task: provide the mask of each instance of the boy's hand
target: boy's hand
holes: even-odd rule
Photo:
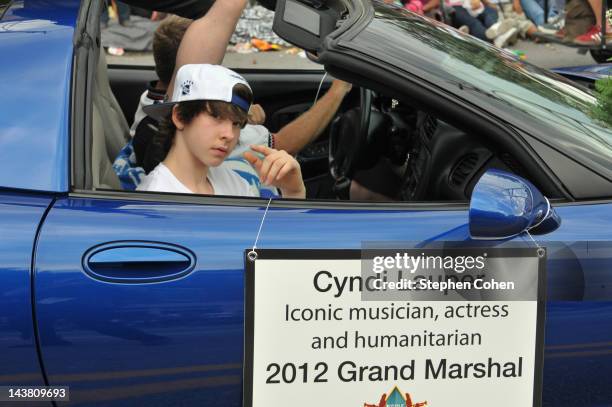
[[[266,117],[265,112],[261,106],[261,105],[257,104],[253,104],[250,108],[248,114],[248,123],[254,125],[260,125],[264,124]]]
[[[274,186],[280,189],[284,197],[291,198],[305,198],[305,189],[299,164],[293,157],[283,150],[277,150],[261,145],[251,145],[250,147],[253,151],[265,155],[263,160],[251,152],[247,151],[243,156],[255,169],[259,175],[260,181],[265,184]]]

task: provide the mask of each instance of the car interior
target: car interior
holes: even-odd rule
[[[497,168],[520,174],[526,173],[519,161],[509,154],[498,151],[484,140],[452,126],[430,113],[417,109],[410,104],[370,91],[363,91],[355,87],[344,101],[335,118],[318,140],[304,148],[297,156],[307,188],[307,199],[351,199],[348,192],[351,179],[355,179],[366,188],[382,192],[389,200],[422,202],[441,201],[468,201],[475,182],[489,168]],[[118,65],[107,66],[105,55],[101,51],[93,87],[92,172],[94,189],[122,190],[111,164],[129,139],[129,123],[133,118],[140,96],[149,82],[157,78],[153,67]],[[285,71],[280,76],[278,71],[249,70],[240,72],[250,83],[256,96],[255,102],[261,104],[266,113],[266,127],[275,132],[310,108],[322,83],[321,95],[331,85],[331,78],[320,71]],[[367,130],[362,129],[362,113],[369,109],[369,122]]]
[[[497,168],[531,178],[519,159],[491,139],[465,128],[460,129],[440,119],[435,112],[425,110],[415,100],[402,100],[354,85],[352,91],[344,100],[333,121],[317,140],[303,149],[296,157],[302,168],[308,199],[377,200],[423,202],[450,201],[467,202],[479,177],[489,168]],[[112,163],[129,139],[129,123],[133,120],[140,96],[149,82],[157,79],[153,66],[108,65],[102,47],[93,83],[93,102],[91,171],[93,189],[122,190],[119,181],[112,168]],[[267,112],[265,125],[273,134],[311,107],[320,91],[321,96],[329,87],[333,79],[322,70],[277,70],[250,69],[237,71],[245,77],[253,89],[255,100]],[[275,17],[275,32],[303,41],[294,45],[313,50],[320,38],[298,27],[304,21],[285,21]],[[330,7],[328,11],[316,7],[312,18],[320,19],[319,30],[332,31],[341,12]],[[276,15],[298,16],[302,14],[286,9],[297,5],[294,1],[277,2]],[[377,194],[377,198],[352,196],[351,185],[356,183]]]

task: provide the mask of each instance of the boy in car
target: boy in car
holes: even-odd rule
[[[171,101],[147,106],[143,109],[146,114],[159,120],[161,124],[157,139],[166,153],[165,158],[141,183],[137,190],[148,191],[221,195],[256,196],[245,180],[232,170],[221,165],[237,144],[241,128],[245,126],[252,101],[252,92],[247,82],[238,74],[219,65],[197,64],[182,65],[177,74]],[[256,145],[251,147],[254,151],[263,155],[263,160],[251,152],[246,152],[244,156],[256,170],[262,182],[279,188],[285,198],[305,198],[305,189],[299,165],[295,159],[286,152]]]

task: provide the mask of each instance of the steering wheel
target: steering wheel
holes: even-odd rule
[[[334,190],[339,199],[349,199],[349,190],[352,177],[356,169],[359,157],[364,153],[370,143],[370,124],[373,93],[370,89],[360,88],[360,104],[358,108],[351,109],[339,116],[333,121],[330,129],[329,146],[329,171],[335,182]]]

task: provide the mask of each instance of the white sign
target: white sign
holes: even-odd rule
[[[362,274],[364,264],[384,264],[379,261],[363,262],[360,251],[302,251],[260,250],[256,262],[247,261],[244,406],[322,406],[363,407],[431,406],[510,407],[539,405],[542,368],[543,320],[543,262],[532,249],[495,249],[485,254],[484,267],[475,270],[470,281],[482,281],[458,287],[467,290],[443,289],[427,273],[435,271],[420,269],[403,275],[404,284],[396,284],[406,292],[412,280],[416,295],[401,298],[389,291],[389,300],[363,301],[367,285],[380,287],[381,283]],[[420,257],[437,256],[436,252],[419,250]],[[524,282],[511,280],[513,266]],[[487,274],[487,261],[495,262],[496,269]],[[430,289],[434,300],[421,300]],[[498,271],[500,261],[505,264],[504,273]],[[524,281],[527,274],[531,275],[529,287]],[[480,293],[478,302],[473,300],[475,291]],[[463,277],[472,272],[464,269],[461,273]],[[419,289],[421,279],[429,282]],[[373,275],[382,278],[379,268]]]

